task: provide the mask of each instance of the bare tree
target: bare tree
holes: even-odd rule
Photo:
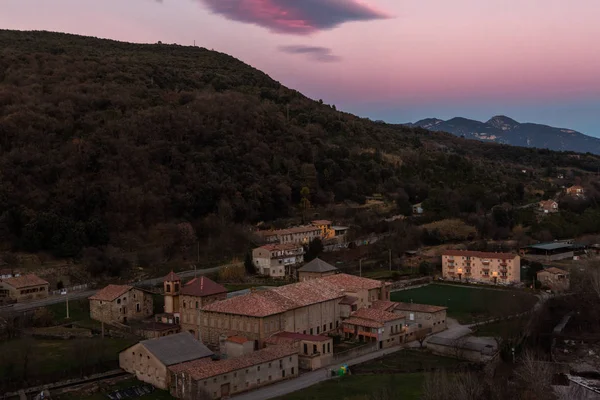
[[[515,375],[522,384],[523,394],[528,398],[541,400],[554,399],[553,390],[551,385],[554,372],[554,368],[552,363],[538,359],[532,350],[526,350],[520,359],[520,365],[515,371]]]
[[[420,346],[420,348],[423,348],[423,344],[428,334],[428,329],[421,329],[415,332],[415,339],[419,342]]]

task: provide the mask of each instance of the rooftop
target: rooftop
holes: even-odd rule
[[[396,310],[407,311],[420,312],[429,313],[433,313],[445,310],[447,310],[447,307],[432,305],[421,304],[409,303],[397,302],[395,308]]]
[[[377,322],[382,324],[388,322],[394,321],[405,318],[404,315],[393,313],[386,311],[373,308],[362,308],[351,314],[351,317],[369,320]]]
[[[292,250],[303,249],[302,245],[292,243],[288,243],[282,244],[277,243],[275,244],[269,244],[259,247],[270,251],[277,251]]]
[[[326,220],[315,220],[311,222],[314,225],[331,225],[332,223],[332,221]]]
[[[230,342],[241,344],[243,344],[250,341],[248,338],[241,336],[231,336],[226,339],[226,340]]]
[[[24,288],[29,287],[35,286],[48,285],[49,283],[33,274],[27,274],[29,275],[24,275],[8,278],[2,281],[6,283],[16,289]]]
[[[567,249],[572,248],[572,244],[561,242],[552,242],[550,243],[542,243],[528,246],[528,248],[530,248],[538,250],[544,250],[548,251],[560,249]]]
[[[198,297],[202,297],[214,295],[223,293],[227,293],[227,289],[223,286],[213,281],[205,276],[200,276],[191,280],[184,285],[181,290],[181,295],[185,295]]]
[[[169,274],[163,278],[163,281],[173,281],[171,282],[177,281],[181,281],[181,280],[177,274],[172,271]]]
[[[298,269],[298,272],[308,272],[323,273],[333,271],[337,271],[338,269],[330,264],[324,261],[319,258],[316,258],[306,264],[302,267]]]
[[[118,285],[110,284],[97,292],[93,295],[88,298],[90,300],[109,301],[113,301],[133,288],[132,286],[126,285]]]
[[[548,267],[550,268],[546,268],[537,272],[537,274],[539,274],[543,272],[548,272],[557,275],[561,274],[566,275],[568,274],[568,272],[564,270],[554,267]]]
[[[360,277],[354,275],[344,274],[338,274],[334,275],[328,276],[319,279],[319,281],[324,281],[329,283],[341,290],[348,291],[363,290],[367,289],[368,290],[377,288],[381,288],[385,283],[381,281]]]
[[[198,341],[188,332],[184,332],[176,334],[170,335],[155,339],[151,339],[140,342],[146,349],[161,361],[164,365],[169,366],[212,356],[214,353],[204,345]]]
[[[390,311],[390,312],[395,309],[398,303],[392,301],[388,301],[379,300],[372,302],[372,308],[374,309],[386,311]]]
[[[486,252],[475,251],[457,250],[447,250],[442,253],[443,256],[448,256],[471,257],[481,258],[502,259],[513,259],[518,256],[515,254],[506,253]]]
[[[339,303],[339,304],[346,305],[351,305],[355,304],[358,300],[358,298],[357,297],[349,296],[344,296],[344,297]]]
[[[296,346],[284,345],[279,345],[265,348],[240,357],[216,361],[200,360],[192,361],[172,366],[169,369],[176,374],[184,372],[189,375],[195,380],[201,380],[257,365],[294,355],[298,353]]]
[[[379,322],[374,321],[361,318],[351,317],[349,318],[344,320],[343,323],[346,324],[356,325],[365,327],[374,328],[380,328],[384,326],[384,324]]]

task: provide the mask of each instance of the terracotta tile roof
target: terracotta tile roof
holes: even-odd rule
[[[566,271],[555,267],[551,267],[538,271],[537,274],[539,274],[543,272],[549,272],[549,273],[558,275],[559,274],[563,274],[565,275],[570,274]]]
[[[310,224],[317,225],[331,225],[332,223],[332,221],[326,220],[315,220],[310,222],[312,223]]]
[[[293,250],[297,250],[302,248],[302,245],[292,243],[288,243],[284,244],[274,243],[276,244],[269,244],[259,247],[270,251],[278,251]]]
[[[297,354],[298,350],[296,346],[286,345],[268,347],[240,357],[216,361],[198,360],[171,366],[169,369],[176,374],[183,372],[190,375],[195,380],[201,380],[262,364]]]
[[[205,276],[201,276],[191,280],[185,284],[182,288],[180,292],[183,295],[193,296],[198,297],[202,297],[214,295],[222,293],[227,293],[227,289],[223,286],[213,281]]]
[[[380,328],[384,326],[384,324],[379,322],[374,321],[360,318],[356,318],[352,317],[343,321],[343,324],[355,325],[360,326],[372,328]]]
[[[340,298],[344,296],[342,292],[337,287],[328,284],[320,279],[315,279],[282,286],[271,290],[250,293],[245,295],[233,297],[226,300],[216,302],[203,307],[204,311],[261,317],[282,313],[297,308]]]
[[[351,317],[369,320],[374,321],[380,323],[384,323],[401,319],[405,318],[404,315],[389,312],[372,308],[362,308],[357,311],[351,314]]]
[[[324,277],[319,279],[320,281],[324,281],[332,284],[342,290],[348,291],[381,288],[385,283],[381,281],[365,278],[359,277],[354,275],[344,274],[333,275]]]
[[[181,281],[181,280],[177,274],[172,271],[168,274],[168,275],[163,278],[163,281]]]
[[[397,304],[396,302],[388,301],[377,300],[372,303],[372,308],[374,309],[386,311],[391,311],[395,309]]]
[[[358,300],[358,298],[357,297],[349,296],[345,296],[339,303],[339,304],[346,305],[351,305],[355,304]]]
[[[293,340],[305,340],[309,341],[322,342],[332,340],[332,338],[326,336],[320,335],[314,335],[298,333],[290,332],[281,332],[274,335],[275,337],[285,338]]]
[[[100,290],[94,295],[89,297],[88,300],[112,301],[132,289],[134,287],[127,285],[115,285],[111,284]]]
[[[409,303],[397,302],[395,308],[396,310],[407,311],[421,312],[428,313],[432,313],[447,310],[447,307],[432,305],[421,304]]]
[[[475,251],[453,250],[447,250],[442,253],[443,256],[448,256],[471,257],[483,258],[498,259],[513,259],[518,256],[515,254],[506,253],[484,252]]]
[[[250,341],[248,338],[241,336],[231,336],[227,338],[227,341],[240,344],[243,344]]]
[[[17,277],[13,277],[5,279],[2,281],[16,289],[17,289],[35,286],[48,285],[49,283],[33,274],[26,275],[22,275]]]

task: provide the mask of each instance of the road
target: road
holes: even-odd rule
[[[35,301],[18,303],[8,306],[0,307],[0,311],[21,312],[37,308],[59,303],[66,301],[66,295],[55,295],[44,299]],[[200,275],[204,275],[218,272],[220,267],[215,267],[211,268],[198,270],[190,270],[177,273],[180,278],[186,278],[193,277],[195,274]],[[98,290],[85,290],[87,291],[71,292],[68,295],[70,300],[77,300],[89,297],[95,294]],[[134,286],[154,286],[162,282],[163,277],[153,278],[131,283]]]
[[[325,368],[300,375],[298,378],[292,379],[258,389],[254,391],[243,393],[239,395],[230,397],[233,400],[265,400],[285,395],[308,387],[330,379],[337,379],[331,377],[330,370],[335,369],[345,363],[350,366],[363,363],[399,351],[406,347],[400,346],[390,348],[381,350],[329,366]]]

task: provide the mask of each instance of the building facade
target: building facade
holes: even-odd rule
[[[557,201],[552,200],[547,200],[539,202],[538,207],[539,212],[543,213],[544,214],[555,213],[559,210]]]
[[[170,366],[191,361],[209,358],[213,356],[213,352],[196,340],[188,332],[184,332],[160,338],[142,341],[130,347],[119,354],[119,364],[122,369],[130,373],[135,375],[137,379],[150,384],[160,389],[167,390],[170,388],[170,380],[171,376],[168,370]]]
[[[304,249],[302,245],[291,243],[287,244],[270,244],[256,248],[252,253],[253,263],[256,269],[257,273],[274,278],[283,278],[293,276],[295,267],[304,261]]]
[[[143,320],[153,315],[153,301],[152,294],[137,288],[126,285],[108,285],[89,298],[90,306],[90,315],[92,319],[108,323],[116,322],[126,324],[132,320]]]
[[[299,281],[303,281],[321,278],[328,276],[333,275],[339,272],[337,268],[329,264],[318,258],[317,258],[309,262],[297,270],[298,278]]]
[[[362,308],[355,312],[347,319],[343,321],[343,330],[344,336],[348,339],[354,339],[363,342],[376,342],[378,345],[378,349],[381,349],[401,344],[405,333],[405,319],[404,315],[389,312],[372,308]]]
[[[227,398],[236,394],[279,382],[283,380],[294,378],[298,376],[298,351],[296,347],[282,345],[265,348],[241,357],[215,361],[198,360],[176,365],[169,368],[172,377],[170,391],[172,396],[181,399],[190,400],[210,398],[214,399]]]
[[[373,308],[379,309],[390,312],[401,314],[405,316],[407,324],[415,323],[418,325],[418,329],[424,328],[427,330],[427,334],[433,334],[447,329],[447,320],[446,322],[447,307],[421,304],[396,302],[389,302],[381,301],[373,304]]]
[[[517,254],[485,252],[454,250],[447,250],[442,255],[442,271],[444,279],[448,279],[462,281],[475,281],[494,284],[520,283],[520,258]]]
[[[311,220],[311,225],[316,227],[320,229],[321,231],[320,238],[323,240],[327,240],[333,238],[335,235],[335,231],[332,226],[332,221],[326,220],[313,220],[312,222]]]
[[[541,286],[547,287],[556,292],[561,292],[569,289],[570,285],[570,280],[568,272],[558,268],[554,267],[550,267],[537,272],[537,280],[543,285]]]
[[[298,347],[298,361],[300,370],[312,371],[330,365],[333,361],[333,338],[329,336],[317,335],[307,335],[298,333],[286,332],[280,332],[267,339],[266,342],[267,347],[286,344]]]
[[[49,294],[49,283],[33,274],[24,275],[16,276],[5,279],[0,279],[0,298],[5,299],[9,299],[18,302],[28,300],[46,298]]]
[[[180,313],[181,317],[180,322],[182,330],[190,332],[196,339],[201,340],[199,326],[202,308],[217,301],[225,300],[227,297],[227,289],[223,286],[213,281],[204,275],[199,277],[194,278],[183,286],[180,293]]]

